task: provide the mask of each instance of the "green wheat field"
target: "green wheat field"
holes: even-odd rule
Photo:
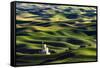
[[[52,4],[54,5],[48,4],[44,4],[26,3],[16,3],[16,57],[16,65],[38,65],[55,64],[64,63],[81,62],[96,61],[96,26],[96,15],[97,15],[96,11],[96,7],[76,6],[62,5],[58,5]],[[45,50],[44,46],[45,44],[47,49],[48,47],[48,50],[49,54],[46,53]]]

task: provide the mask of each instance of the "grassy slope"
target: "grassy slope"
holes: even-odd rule
[[[89,61],[95,61],[96,59],[96,39],[95,34],[96,36],[96,29],[93,27],[97,27],[95,25],[96,22],[91,22],[91,20],[95,20],[95,16],[90,18],[90,17],[85,16],[82,14],[86,13],[86,12],[76,11],[78,12],[80,17],[76,19],[70,19],[69,20],[68,15],[71,15],[71,12],[58,13],[55,11],[50,11],[52,10],[45,12],[46,13],[52,14],[52,17],[46,19],[50,19],[48,20],[41,20],[42,16],[37,15],[39,14],[29,13],[24,13],[17,15],[16,19],[17,21],[16,28],[17,26],[16,39],[16,43],[17,43],[16,47],[17,52],[16,53],[17,57],[16,62],[17,60],[17,65],[26,65],[31,64],[35,65],[40,64],[65,63],[72,62]],[[52,55],[47,55],[35,52],[35,50],[37,51],[42,49],[43,46],[42,43],[43,42],[48,45],[48,48],[52,51],[51,54]],[[84,11],[87,10],[94,10],[93,8],[89,9],[83,8]],[[63,7],[58,7],[62,10],[65,8]],[[77,16],[75,12],[73,15]],[[79,20],[83,21],[85,22],[79,22]],[[78,24],[82,24],[80,26],[76,25]],[[68,8],[67,6],[66,8]],[[64,16],[65,15],[67,16]]]

